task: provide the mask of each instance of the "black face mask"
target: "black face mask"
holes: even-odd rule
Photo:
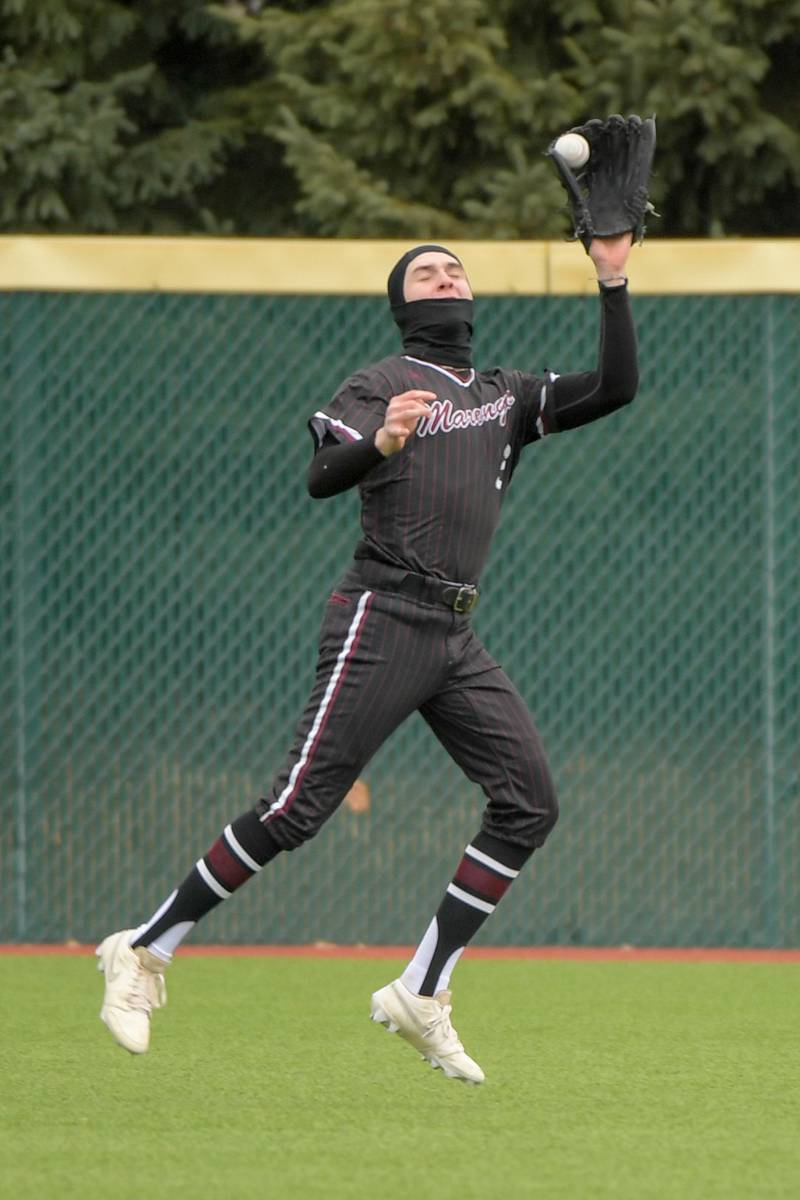
[[[425,244],[408,251],[393,268],[388,280],[388,294],[392,313],[402,335],[405,354],[441,365],[463,368],[472,367],[473,300],[464,299],[426,299],[407,302],[404,298],[403,287],[407,266],[418,256],[429,251],[444,252],[460,263],[457,257],[440,245]]]

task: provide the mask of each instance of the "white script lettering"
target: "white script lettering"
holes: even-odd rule
[[[431,403],[431,415],[422,419],[417,426],[416,434],[419,438],[440,433],[448,433],[454,430],[480,426],[488,422],[497,420],[502,428],[507,424],[507,413],[515,402],[515,396],[507,391],[496,400],[488,402],[475,409],[455,409],[450,399],[442,401],[437,400]]]

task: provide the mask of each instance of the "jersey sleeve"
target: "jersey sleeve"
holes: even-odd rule
[[[383,424],[387,405],[390,398],[385,381],[375,372],[361,371],[347,379],[328,404],[314,413],[308,422],[317,450],[321,447],[327,436],[341,443],[352,443],[371,438]]]
[[[556,430],[552,412],[553,398],[553,383],[557,377],[552,371],[539,376],[518,372],[517,391],[521,398],[519,421],[520,425],[519,434],[521,445],[527,445],[543,438]]]
[[[541,377],[518,373],[519,393],[522,397],[522,444],[527,444],[551,433],[566,431],[592,422],[615,411],[634,400],[638,384],[637,342],[626,286],[611,288],[600,285],[601,310],[600,337],[597,365],[592,371],[559,375],[547,370]]]

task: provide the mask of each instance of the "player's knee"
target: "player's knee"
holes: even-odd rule
[[[291,805],[283,806],[274,795],[260,800],[255,810],[283,850],[290,851],[298,848],[315,837],[338,808],[346,793],[337,787],[315,789],[313,801],[304,793]]]
[[[543,845],[557,822],[559,814],[558,801],[554,782],[547,764],[539,760],[537,764],[536,785],[531,800],[529,836],[531,845],[537,848]]]
[[[547,797],[547,802],[543,810],[542,827],[542,840],[539,844],[543,842],[557,823],[559,815],[559,807],[556,793],[551,781]]]
[[[558,801],[552,781],[548,780],[547,788],[538,793],[529,811],[526,831],[527,841],[533,848],[540,848],[547,839],[557,822],[559,814]]]
[[[558,820],[559,810],[555,787],[548,771],[543,772],[538,762],[538,769],[534,777],[535,783],[512,793],[493,797],[485,813],[484,826],[485,831],[498,837],[535,850],[543,845]]]

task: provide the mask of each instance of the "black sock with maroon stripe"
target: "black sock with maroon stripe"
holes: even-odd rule
[[[250,810],[228,825],[204,857],[200,859],[186,878],[144,925],[137,929],[131,943],[132,947],[145,946],[158,957],[169,963],[175,949],[195,923],[245,883],[280,851],[280,847],[254,811]]]
[[[532,849],[504,842],[481,831],[468,846],[438,910],[408,966],[401,977],[402,982],[414,993],[430,996],[448,988],[451,973],[463,950],[491,913],[532,853]]]

